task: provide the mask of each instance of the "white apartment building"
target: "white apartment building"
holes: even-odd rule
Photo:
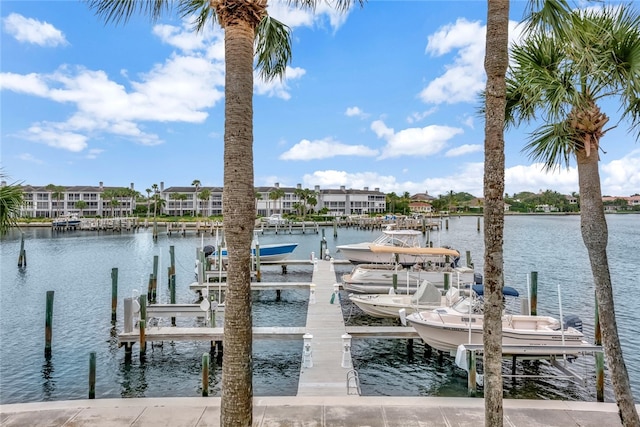
[[[328,215],[335,216],[381,213],[386,212],[386,195],[376,188],[372,191],[367,188],[361,189],[346,189],[343,185],[338,189],[321,189],[316,185],[313,190],[302,188],[301,183],[294,187],[281,187],[278,182],[269,187],[256,187],[256,212],[258,216],[268,216],[275,213],[288,214],[300,212],[302,203],[306,212],[318,212],[325,207]],[[132,215],[136,208],[136,199],[149,197],[153,198],[155,192],[144,194],[136,191],[132,182],[126,190],[130,190],[129,195],[112,199],[104,197],[107,190],[123,190],[123,187],[106,187],[101,181],[98,186],[60,186],[58,191],[39,186],[26,185],[22,186],[25,202],[20,215],[24,217],[37,217],[52,218],[71,213],[77,213],[83,216],[99,216],[104,217]],[[171,216],[193,215],[197,213],[205,217],[222,215],[222,205],[223,187],[213,187],[178,186],[165,188],[164,182],[160,182],[156,192],[162,200],[161,213]],[[305,191],[312,194],[316,201],[315,205],[306,204],[299,196]],[[77,201],[84,201],[84,207],[80,209]],[[147,205],[145,200],[142,205]]]

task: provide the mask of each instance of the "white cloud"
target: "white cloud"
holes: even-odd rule
[[[478,22],[471,22],[461,17],[453,24],[448,24],[442,27],[435,33],[429,36],[426,52],[436,56],[441,56],[455,52],[455,56],[452,63],[447,65],[443,74],[433,80],[420,92],[419,97],[423,102],[437,104],[445,103],[452,104],[461,102],[476,103],[480,92],[485,89],[484,55],[485,49],[486,27]],[[515,21],[509,21],[509,34],[510,40],[518,39],[521,29]]]
[[[311,141],[304,139],[278,157],[282,160],[303,160],[322,159],[340,156],[376,156],[379,152],[362,145],[349,145],[341,143],[330,138],[325,138],[327,139]]]
[[[347,20],[350,11],[344,13],[337,11],[331,4],[334,2],[317,2],[315,10],[308,8],[303,8],[290,6],[287,1],[277,0],[270,0],[268,7],[268,12],[270,16],[282,22],[291,28],[321,26],[327,21],[334,32],[341,27]]]
[[[259,72],[254,72],[254,90],[257,95],[266,95],[270,97],[274,96],[286,100],[291,98],[287,84],[288,81],[293,81],[301,78],[307,73],[304,69],[297,67],[292,67],[286,66],[285,75],[283,79],[276,78],[269,81],[266,81],[259,77]]]
[[[450,149],[445,154],[446,157],[455,157],[460,156],[471,153],[483,151],[483,146],[478,144],[464,144],[464,145]]]
[[[421,128],[410,128],[402,130],[396,133],[392,128],[388,128],[380,119],[372,123],[371,128],[379,138],[385,139],[387,143],[378,159],[390,158],[404,156],[427,156],[435,154],[439,152],[446,147],[448,141],[456,135],[463,133],[462,129],[445,126],[433,125]]]
[[[42,164],[44,163],[43,161],[39,159],[34,157],[32,154],[28,153],[23,153],[17,156],[21,160],[38,164]]]
[[[578,175],[576,167],[564,168],[560,168],[550,171],[546,170],[543,163],[536,163],[529,165],[518,165],[505,169],[505,192],[512,194],[524,191],[538,192],[540,190],[544,191],[548,189],[564,194],[569,194],[574,191],[578,191]]]
[[[602,174],[601,178],[603,195],[618,196],[628,196],[640,192],[640,150],[637,149],[632,151],[622,158],[601,165]]]
[[[86,155],[86,158],[89,159],[95,159],[105,150],[101,149],[97,149],[95,148],[93,149],[89,149]]]
[[[411,124],[421,121],[425,118],[438,111],[438,107],[433,107],[429,109],[421,112],[414,112],[408,117],[407,118],[407,122]]]
[[[349,117],[358,117],[363,119],[369,116],[367,114],[357,106],[353,106],[355,107],[348,107],[345,112],[345,115]]]
[[[25,17],[16,13],[12,13],[3,19],[4,29],[6,33],[12,36],[20,42],[36,44],[45,47],[55,47],[61,45],[67,45],[68,43],[63,33],[52,25],[46,22],[42,22],[35,19]]]
[[[45,143],[47,145],[51,147],[64,149],[73,152],[79,152],[83,150],[87,147],[87,137],[83,135],[58,129],[55,125],[45,123],[41,125],[37,124],[31,126],[24,135],[25,138],[33,141]]]

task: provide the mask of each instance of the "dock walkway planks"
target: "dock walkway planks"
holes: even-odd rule
[[[343,349],[342,335],[346,334],[342,310],[337,297],[331,305],[331,299],[336,281],[336,275],[331,262],[322,260],[318,260],[314,267],[312,282],[315,286],[315,303],[310,303],[308,307],[306,326],[306,331],[313,336],[311,340],[312,357],[313,367],[306,368],[302,363],[299,380],[297,396],[335,396],[348,395],[347,382],[347,374],[350,369],[342,367]],[[349,367],[351,364],[350,351],[347,356]]]

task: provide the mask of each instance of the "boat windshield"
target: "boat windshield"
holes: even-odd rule
[[[465,296],[464,296],[452,305],[452,309],[460,313],[465,314],[483,314],[482,305],[482,300]]]
[[[385,230],[382,235],[377,238],[373,243],[377,245],[393,246],[398,247],[421,247],[420,240],[421,232],[414,230]]]

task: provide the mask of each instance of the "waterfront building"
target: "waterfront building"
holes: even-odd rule
[[[138,204],[145,206],[157,195],[162,201],[159,205],[161,213],[169,216],[198,215],[207,216],[222,216],[222,207],[223,187],[174,186],[165,188],[164,181],[160,183],[155,193],[143,195],[136,191],[132,182],[129,188],[104,186],[102,181],[98,186],[57,186],[53,189],[45,186],[21,185],[25,202],[20,214],[23,217],[53,218],[72,213],[76,213],[82,216],[93,216],[108,217],[133,215]],[[321,189],[316,185],[313,190],[303,189],[300,183],[295,187],[281,187],[278,182],[272,186],[256,187],[256,212],[258,216],[268,216],[274,213],[287,214],[318,212],[323,210],[330,216],[356,215],[378,213],[384,213],[386,209],[386,196],[377,187],[373,191],[366,187],[362,189],[346,189],[343,185],[338,189]],[[113,195],[117,191],[122,195]]]

